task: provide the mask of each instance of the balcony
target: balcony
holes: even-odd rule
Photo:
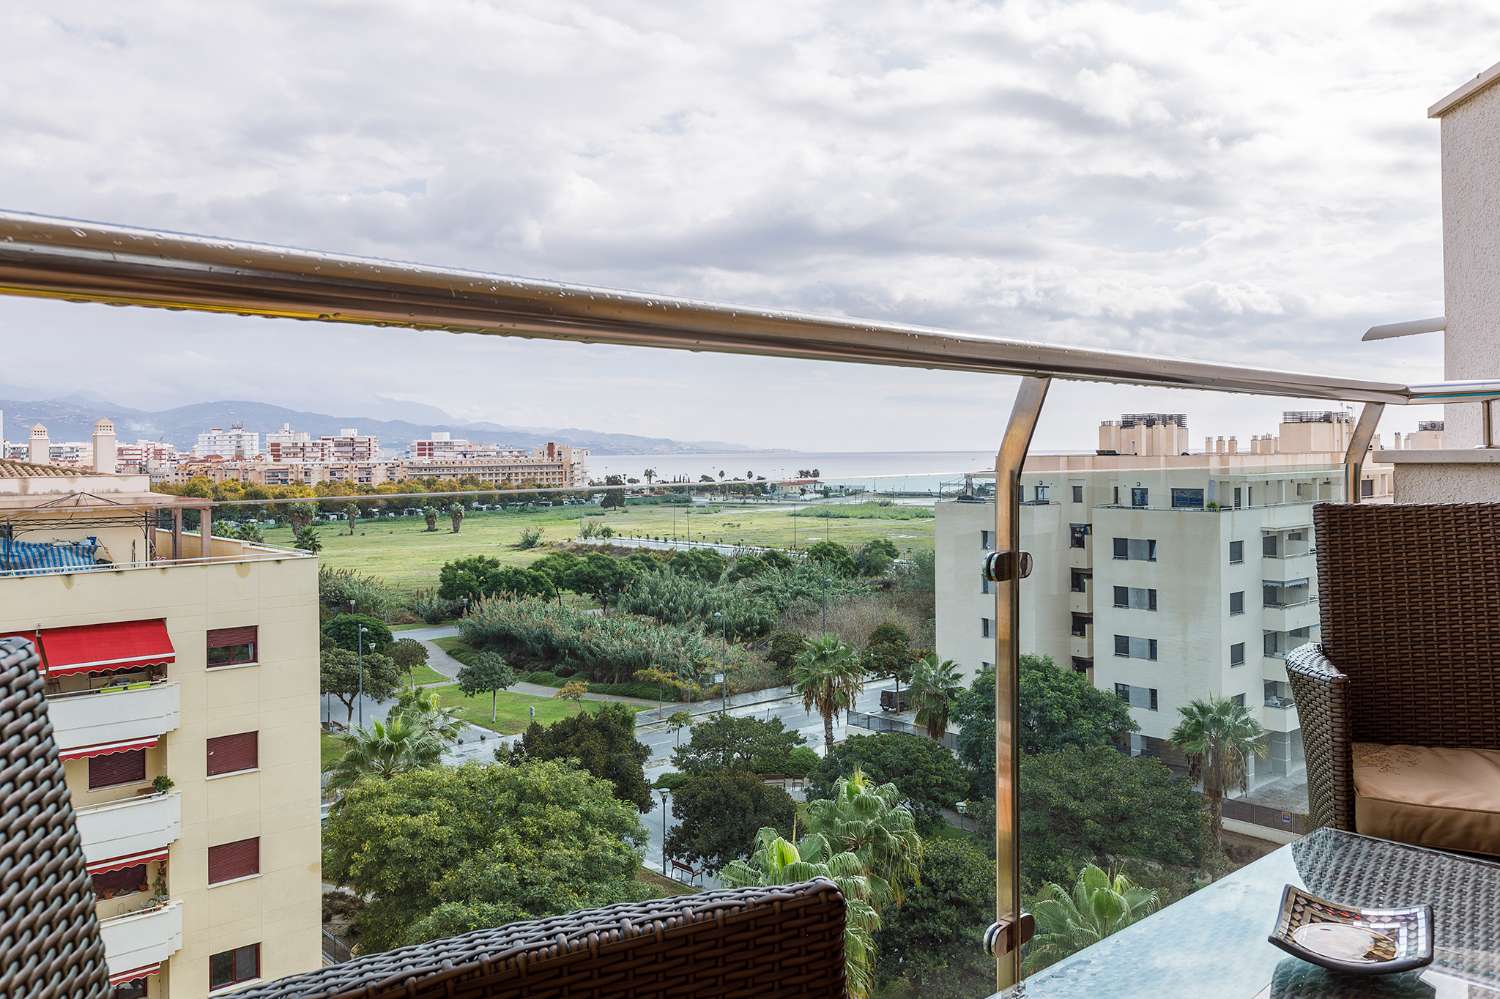
[[[129,857],[163,849],[178,839],[181,831],[182,809],[180,792],[157,793],[150,792],[139,796],[79,810],[76,817],[86,859],[90,863],[122,857]]]
[[[1319,610],[1317,601],[1310,599],[1264,606],[1262,610],[1262,624],[1265,629],[1280,632],[1291,632],[1316,626],[1319,621]]]
[[[48,708],[59,747],[63,750],[105,743],[160,736],[178,728],[180,715],[180,685],[175,682],[158,681],[52,695],[48,696]]]
[[[1290,582],[1299,579],[1309,579],[1316,573],[1315,552],[1307,551],[1298,554],[1286,555],[1264,555],[1262,559],[1262,576],[1265,581]]]
[[[163,903],[153,903],[144,908],[104,920],[100,924],[100,933],[103,939],[108,967],[111,975],[136,969],[151,968],[167,960],[182,947],[183,927],[182,902],[173,900]]]

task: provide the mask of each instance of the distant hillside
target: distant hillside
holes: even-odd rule
[[[498,424],[421,423],[356,416],[335,416],[246,401],[221,401],[190,404],[156,412],[139,410],[87,397],[34,401],[0,399],[0,409],[4,414],[5,438],[13,442],[25,440],[31,426],[39,422],[47,426],[51,440],[88,440],[97,419],[106,415],[114,421],[119,440],[132,442],[138,439],[164,440],[184,449],[195,444],[197,434],[214,426],[225,427],[237,423],[263,434],[277,429],[284,423],[313,435],[332,434],[345,427],[357,427],[361,432],[376,434],[386,449],[403,450],[409,442],[442,430],[477,442],[532,447],[550,440],[586,448],[598,454],[657,454],[744,451],[750,448],[718,441],[685,441],[572,428],[513,428]]]

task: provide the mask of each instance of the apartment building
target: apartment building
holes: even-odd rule
[[[295,431],[285,422],[280,429],[266,435],[266,456],[272,463],[295,462],[320,462],[328,460],[328,453],[322,439],[314,440],[307,431]]]
[[[509,485],[524,485],[566,487],[585,485],[587,481],[586,461],[588,450],[549,442],[527,453],[520,451],[503,451],[489,457],[436,457],[420,459],[413,458],[400,463],[401,471],[400,478],[471,479]]]
[[[381,457],[378,436],[360,434],[357,428],[342,428],[337,435],[324,435],[319,438],[323,454],[322,460],[338,465],[375,462]]]
[[[1281,775],[1302,766],[1301,734],[1284,667],[1285,652],[1319,636],[1311,506],[1342,497],[1341,464],[1350,429],[1348,413],[1286,413],[1279,430],[1242,452],[1234,438],[1210,440],[1205,452],[1182,453],[1188,429],[1180,414],[1138,414],[1100,425],[1100,452],[1093,455],[1031,455],[1023,473],[1022,543],[1035,562],[1022,591],[1021,648],[1088,675],[1095,686],[1125,699],[1141,731],[1131,739],[1133,752],[1173,756],[1166,740],[1179,717],[1178,707],[1211,694],[1241,701],[1269,732],[1267,759],[1253,762],[1258,779]],[[980,570],[983,552],[994,548],[994,506],[972,494],[936,506],[937,651],[972,675],[994,659],[994,597]],[[1365,497],[1389,500],[1390,468],[1366,466]]]
[[[21,656],[45,676],[50,717],[93,881],[115,999],[197,999],[257,977],[271,978],[320,966],[320,886],[317,559],[301,553],[182,532],[183,513],[199,501],[149,493],[147,477],[96,469],[0,462],[0,656]]]
[[[261,453],[260,436],[258,432],[244,430],[244,426],[236,424],[231,426],[228,430],[216,427],[197,435],[197,440],[192,450],[193,455],[198,457],[217,456],[229,459],[240,458],[253,458]]]

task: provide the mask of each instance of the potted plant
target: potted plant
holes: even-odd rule
[[[155,777],[152,782],[153,790],[158,794],[166,794],[175,786],[175,782],[168,776],[163,774]]]

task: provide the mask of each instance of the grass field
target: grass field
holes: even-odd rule
[[[321,770],[327,770],[338,762],[348,747],[346,737],[320,732],[320,744]]]
[[[350,568],[373,575],[404,591],[436,586],[438,569],[451,559],[478,554],[490,555],[507,564],[525,565],[547,554],[547,547],[521,551],[515,547],[524,529],[539,527],[546,542],[575,541],[579,533],[579,508],[525,512],[474,512],[465,518],[460,534],[452,534],[445,518],[437,532],[428,533],[421,517],[360,521],[352,537],[343,524],[319,525],[322,563],[337,568]],[[877,537],[889,538],[902,552],[932,549],[932,519],[911,514],[904,508],[858,504],[856,516],[816,517],[806,510],[797,517],[786,507],[703,506],[688,514],[683,508],[649,505],[604,511],[589,507],[588,518],[621,534],[687,538],[690,524],[692,539],[761,546],[798,547],[827,538],[855,547]],[[271,545],[292,546],[290,528],[267,529],[264,540]]]
[[[449,678],[424,664],[419,666],[411,672],[415,685],[422,686],[429,684],[449,682]]]
[[[490,720],[491,701],[489,693],[465,697],[456,685],[436,688],[442,706],[452,708],[466,722],[504,734],[517,734],[525,730],[532,720],[529,709],[534,705],[536,710],[535,720],[544,726],[583,711],[597,712],[605,702],[584,700],[578,708],[571,702],[555,698],[541,698],[505,691],[499,692],[497,702],[497,719],[493,724]],[[627,709],[633,712],[638,708],[627,705]]]

